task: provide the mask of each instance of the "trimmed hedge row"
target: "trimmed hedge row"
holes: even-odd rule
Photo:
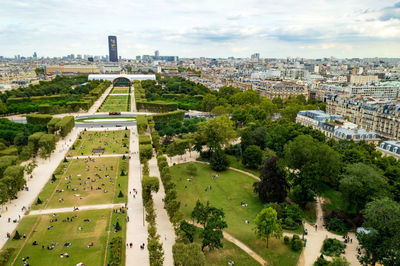
[[[178,104],[159,101],[148,102],[146,101],[139,100],[135,102],[138,110],[141,110],[153,112],[158,112],[160,113],[174,111],[178,109]]]
[[[113,266],[117,266],[121,265],[121,261],[123,249],[123,241],[121,236],[116,236],[110,241],[109,246],[110,250],[110,254],[109,258],[108,265]]]
[[[47,114],[27,114],[26,117],[27,123],[34,125],[45,125],[52,120],[52,116]]]
[[[150,160],[152,158],[153,154],[153,150],[152,145],[148,144],[140,144],[139,147],[139,151],[140,159],[141,161]]]
[[[150,136],[146,135],[141,135],[143,134],[139,135],[139,144],[151,144],[151,140]]]
[[[137,115],[136,118],[137,126],[139,134],[142,134],[146,132],[148,127],[148,121],[145,115]]]
[[[57,131],[60,130],[60,135],[63,137],[67,136],[69,132],[73,129],[75,125],[75,121],[73,116],[64,116],[60,121],[55,124],[55,127]]]
[[[61,118],[57,118],[53,117],[47,124],[48,133],[52,133],[51,134],[55,133],[57,129],[56,128],[56,124],[61,121]]]
[[[183,111],[177,110],[179,111],[175,111],[167,113],[157,114],[152,116],[153,119],[155,123],[160,123],[167,122],[174,119],[182,120],[184,119],[185,111]]]

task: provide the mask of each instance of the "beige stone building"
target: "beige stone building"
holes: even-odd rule
[[[327,104],[326,109],[329,114],[341,115],[350,121],[368,130],[374,131],[380,136],[387,139],[394,139],[396,140],[400,138],[400,105],[397,101],[381,100],[375,100],[370,98],[364,99],[359,99],[336,96],[337,95],[327,98],[326,102]]]
[[[377,75],[350,75],[350,80],[348,81],[352,84],[364,85],[369,83],[378,82],[379,80]]]
[[[48,65],[50,66],[46,66],[46,73],[49,74],[99,74],[100,72],[100,68],[96,65]]]
[[[253,83],[253,90],[257,91],[261,96],[271,99],[279,97],[283,99],[292,96],[304,95],[307,99],[309,98],[310,88],[306,85],[301,85],[294,83],[278,81],[257,81]]]

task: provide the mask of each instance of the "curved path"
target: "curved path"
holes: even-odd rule
[[[268,265],[268,263],[260,256],[252,250],[242,242],[235,238],[231,235],[224,231],[223,230],[223,234],[224,238],[230,242],[231,242],[240,248],[253,258],[262,265]]]

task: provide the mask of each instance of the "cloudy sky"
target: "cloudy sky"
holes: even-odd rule
[[[31,56],[35,50],[39,56],[59,56],[69,54],[81,54],[104,55],[108,53],[107,42],[107,35],[117,35],[119,55],[126,58],[132,58],[137,55],[152,54],[158,49],[161,55],[177,55],[181,57],[229,57],[249,57],[251,53],[259,52],[262,57],[299,57],[314,58],[333,56],[341,58],[348,57],[400,57],[400,2],[384,0],[308,0],[304,1],[290,0],[140,0],[0,0],[0,55],[11,56],[18,54]]]

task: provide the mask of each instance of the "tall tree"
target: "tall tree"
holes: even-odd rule
[[[261,164],[262,164],[263,154],[261,150],[258,146],[254,145],[249,145],[245,150],[243,154],[242,161],[243,164],[249,168],[258,169]]]
[[[210,162],[211,168],[216,171],[223,171],[227,169],[229,165],[229,161],[225,153],[221,148],[222,147],[217,147],[211,155]]]
[[[282,236],[282,232],[280,220],[277,219],[277,213],[273,208],[269,207],[264,209],[259,213],[257,215],[255,219],[255,223],[256,227],[254,229],[255,232],[257,237],[258,238],[266,240],[266,245],[268,249],[269,246],[269,238],[272,237],[279,238]]]
[[[215,207],[209,205],[209,201],[205,205],[199,201],[197,201],[194,209],[192,212],[191,217],[196,220],[196,222],[203,226],[201,234],[202,238],[202,251],[205,247],[209,247],[210,250],[217,248],[223,247],[222,241],[223,235],[222,230],[227,227],[227,223],[223,220],[225,216],[223,211]]]
[[[400,265],[400,204],[387,198],[375,200],[367,204],[363,213],[365,220],[363,227],[367,229],[367,231],[361,231],[357,233],[357,237],[361,246],[365,252],[362,253],[359,257],[359,261],[365,265],[374,265],[377,263],[384,265]]]
[[[265,162],[264,166],[261,171],[260,180],[259,182],[255,182],[253,186],[255,191],[258,195],[261,201],[265,203],[268,202],[284,202],[289,186],[286,179],[286,174],[278,165],[278,157],[274,156],[276,157],[272,157]]]
[[[360,163],[349,165],[345,168],[339,188],[343,196],[347,212],[352,213],[359,213],[365,206],[368,202],[375,198],[383,197],[389,195],[389,188],[386,180],[383,176],[381,172],[370,166]]]

